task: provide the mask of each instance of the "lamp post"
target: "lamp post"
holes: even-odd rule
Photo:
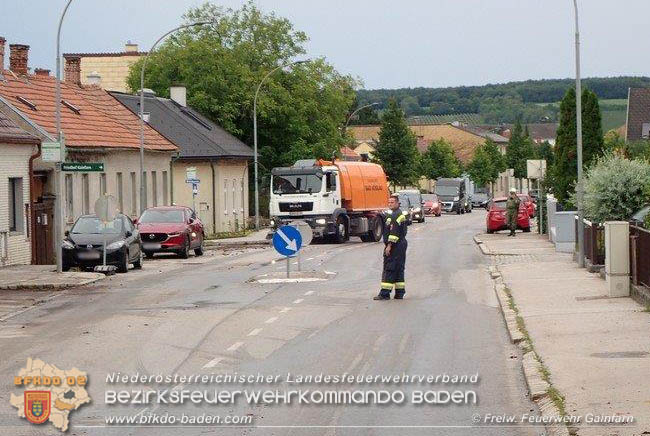
[[[344,134],[347,130],[347,128],[353,116],[360,111],[366,108],[374,106],[379,104],[378,102],[374,102],[360,107],[358,108],[349,115],[346,121],[344,129]]]
[[[578,220],[578,263],[579,267],[584,267],[584,238],[583,187],[582,183],[583,163],[582,125],[581,88],[580,65],[580,43],[579,30],[578,9],[577,0],[573,0],[575,16],[575,52],[576,74],[576,116],[577,138],[577,198]]]
[[[280,65],[268,72],[258,85],[254,97],[254,111],[253,118],[254,140],[254,169],[255,201],[255,227],[258,231],[260,227],[259,220],[259,199],[258,166],[258,150],[257,127],[257,100],[260,89],[264,83],[272,74],[281,69],[299,64],[302,64],[308,62],[308,60],[297,61]]]
[[[155,42],[145,56],[142,64],[140,77],[141,81],[140,86],[140,163],[140,213],[144,212],[146,205],[145,198],[146,187],[144,183],[144,126],[144,76],[146,64],[149,56],[154,50],[159,43],[169,35],[179,30],[191,27],[215,23],[211,21],[206,21],[204,22],[196,22],[179,26],[165,33]]]
[[[54,225],[55,245],[56,269],[58,273],[62,272],[62,247],[61,242],[63,238],[63,227],[64,223],[62,198],[63,194],[60,163],[56,162],[54,171],[55,183],[55,190],[56,194],[55,199]],[[57,31],[56,50],[56,69],[55,92],[56,122],[56,131],[55,135],[60,145],[60,159],[63,163],[66,158],[66,153],[65,146],[62,141],[63,137],[61,130],[61,69],[60,48],[61,32],[63,21],[72,0],[68,0],[60,17]]]

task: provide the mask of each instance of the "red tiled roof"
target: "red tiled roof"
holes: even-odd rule
[[[360,159],[361,156],[355,151],[349,147],[345,146],[344,146],[340,149],[342,157],[347,157],[351,158]]]
[[[65,137],[66,146],[75,147],[139,148],[140,118],[125,107],[105,91],[95,86],[79,86],[62,81],[61,86],[61,98],[79,110],[78,114],[65,105],[61,104],[61,124]],[[54,137],[56,136],[55,115],[55,77],[32,75],[27,78],[22,77],[18,78],[8,71],[4,71],[5,81],[0,81],[0,94],[19,110]],[[177,147],[149,126],[145,124],[145,148],[149,150],[174,151]],[[35,105],[35,109],[31,108],[28,103]]]
[[[23,130],[0,111],[0,143],[21,144],[37,144],[41,141],[36,137]]]

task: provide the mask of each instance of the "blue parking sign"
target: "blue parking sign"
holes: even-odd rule
[[[282,226],[276,230],[272,240],[274,247],[278,253],[284,256],[293,256],[300,250],[302,243],[302,237],[297,228],[290,226]]]

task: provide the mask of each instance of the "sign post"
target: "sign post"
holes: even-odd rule
[[[544,208],[543,202],[544,198],[542,194],[541,189],[540,181],[545,178],[546,168],[546,160],[527,160],[527,177],[530,179],[537,179],[538,199],[538,233],[543,234],[543,222]]]
[[[291,223],[291,226],[296,228],[299,232],[302,238],[302,247],[310,244],[313,238],[313,232],[311,228],[307,222],[303,221],[295,221]],[[301,271],[301,255],[299,250],[297,253],[298,271]]]
[[[106,264],[106,247],[107,239],[106,232],[108,223],[114,220],[117,212],[115,198],[107,194],[104,194],[97,199],[94,205],[94,212],[103,224],[103,259],[101,268],[96,267],[94,271],[110,274],[115,271],[116,267],[112,266],[109,268]]]
[[[302,245],[302,235],[296,227],[286,225],[277,229],[272,240],[274,247],[279,254],[286,256],[287,262],[287,278],[290,277],[290,258],[296,255],[299,251]]]

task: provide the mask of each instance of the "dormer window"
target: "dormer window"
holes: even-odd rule
[[[69,109],[75,113],[75,114],[80,115],[80,108],[77,107],[69,102],[65,100],[61,100],[61,103],[67,107]]]
[[[31,101],[25,98],[20,96],[16,96],[17,100],[27,106],[32,110],[35,111],[37,110],[37,106]]]

